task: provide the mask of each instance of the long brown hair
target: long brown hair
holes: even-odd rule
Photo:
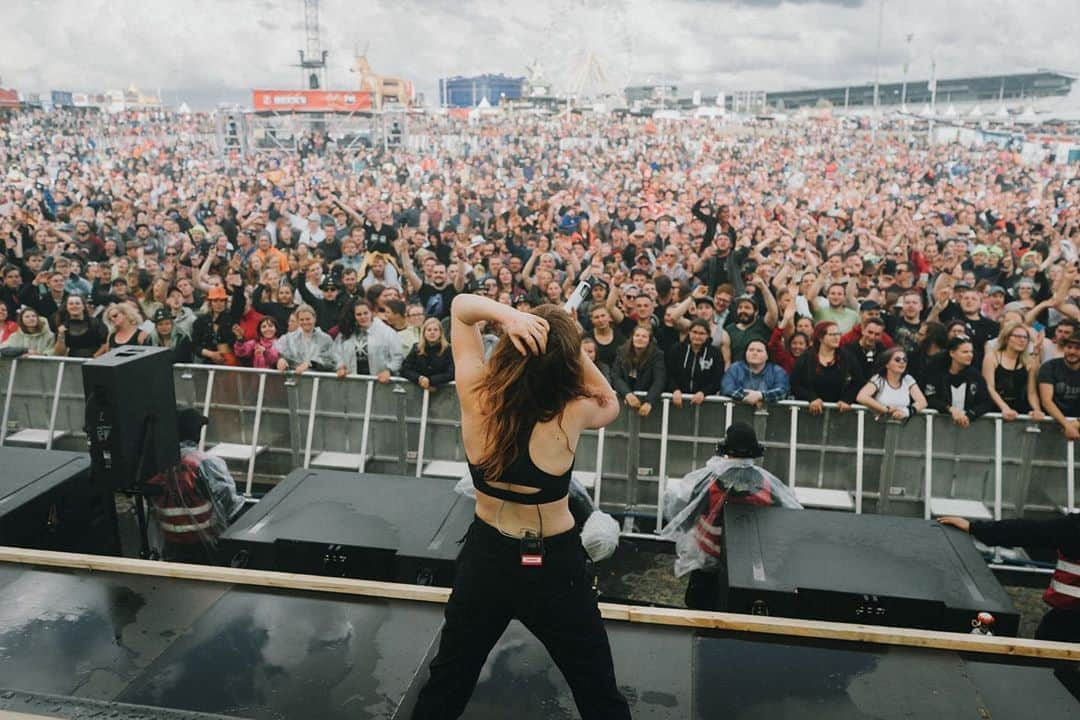
[[[653,360],[653,354],[659,351],[653,331],[645,326],[638,325],[631,331],[630,336],[622,345],[617,353],[625,368],[639,370]],[[639,328],[649,332],[649,344],[643,349],[639,350],[633,346],[633,335]]]
[[[416,353],[421,356],[426,356],[428,344],[425,335],[429,325],[437,325],[440,329],[440,338],[436,344],[438,349],[434,355],[441,357],[450,347],[443,330],[442,322],[438,318],[432,317],[426,319],[422,325],[421,329],[420,338],[416,346]]]
[[[581,360],[581,333],[561,306],[546,304],[533,309],[532,313],[547,320],[549,327],[546,351],[541,355],[521,355],[506,335],[501,338],[487,363],[479,392],[487,444],[484,456],[478,464],[487,479],[498,482],[508,466],[516,459],[520,445],[518,438],[537,423],[549,421],[559,416],[570,401],[588,395],[584,382],[584,372]]]

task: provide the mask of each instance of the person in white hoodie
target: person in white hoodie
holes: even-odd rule
[[[335,341],[334,346],[338,378],[347,375],[373,375],[382,383],[386,383],[399,372],[404,358],[400,339],[396,331],[374,315],[370,304],[365,299],[355,299],[344,307],[339,325],[339,334]]]

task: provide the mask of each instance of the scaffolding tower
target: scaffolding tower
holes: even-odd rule
[[[233,157],[242,157],[247,155],[250,148],[247,115],[238,108],[221,109],[215,116],[217,146],[220,156],[223,160]]]
[[[319,25],[319,0],[304,0],[305,50],[299,50],[300,60],[299,66],[302,70],[303,78],[303,86],[313,90],[326,88],[326,65],[327,51],[322,49]]]

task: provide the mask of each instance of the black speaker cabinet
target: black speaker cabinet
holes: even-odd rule
[[[924,519],[728,504],[724,511],[724,545],[729,610],[735,612],[959,632],[968,632],[978,612],[987,611],[995,615],[994,634],[1016,636],[1019,622],[1018,611],[966,534]]]
[[[0,475],[0,545],[38,549],[113,555],[119,555],[120,549],[114,501],[111,491],[103,490],[93,481],[87,454],[13,447],[0,448],[0,465],[4,470]]]
[[[273,488],[257,505],[238,519],[221,537],[223,553],[233,565],[267,570],[441,586],[453,585],[454,564],[467,530],[475,515],[475,502],[456,493],[452,484],[438,479],[297,468]]]
[[[130,346],[115,349],[83,364],[83,379],[86,402],[86,427],[95,484],[115,489],[131,488],[169,467],[179,463],[175,392],[172,371],[172,351],[166,348]]]

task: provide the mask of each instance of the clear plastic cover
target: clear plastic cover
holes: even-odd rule
[[[792,489],[767,470],[756,465],[753,459],[731,458],[713,455],[703,468],[693,471],[682,478],[668,482],[663,500],[664,517],[669,520],[660,533],[662,537],[676,541],[675,575],[681,577],[694,570],[714,570],[720,565],[723,509],[728,502],[744,503],[800,509],[800,505]]]

